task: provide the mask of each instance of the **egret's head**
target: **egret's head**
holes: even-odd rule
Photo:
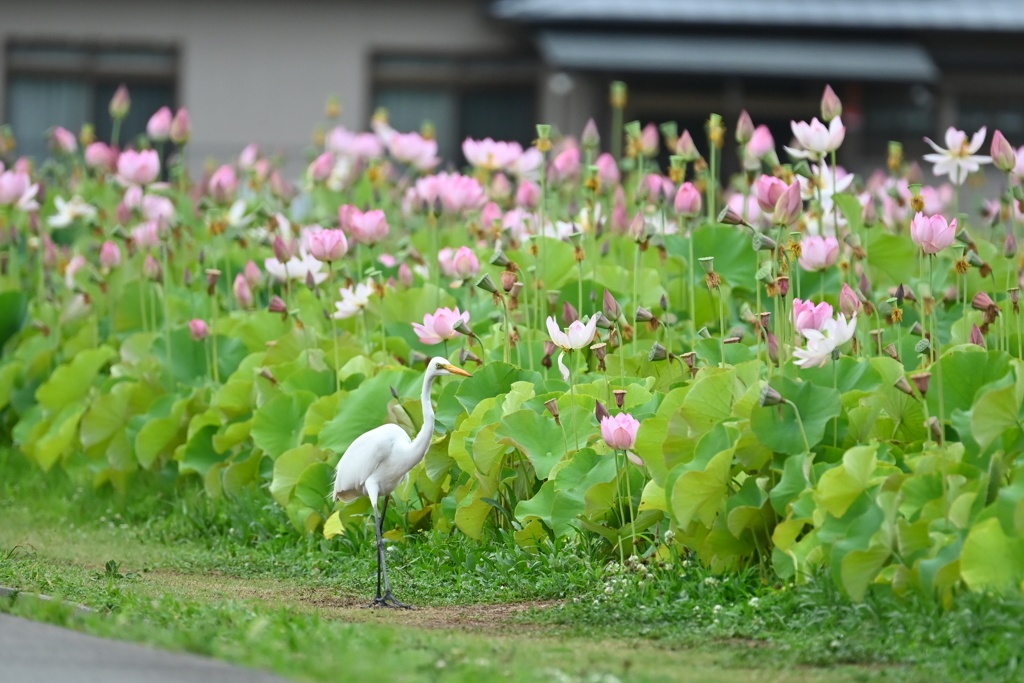
[[[450,364],[448,360],[442,357],[434,357],[428,363],[428,373],[435,375],[458,375],[466,377],[471,377],[470,373],[454,365]]]

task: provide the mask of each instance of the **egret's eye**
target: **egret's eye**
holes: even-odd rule
[[[436,363],[436,368],[439,369],[443,369],[443,364],[439,363],[437,365]]]

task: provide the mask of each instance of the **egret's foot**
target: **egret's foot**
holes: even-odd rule
[[[367,607],[370,608],[383,608],[400,609],[413,610],[414,608],[410,605],[403,603],[395,598],[389,591],[382,597],[375,598]]]

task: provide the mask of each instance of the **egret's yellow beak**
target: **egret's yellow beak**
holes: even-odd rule
[[[458,367],[449,364],[445,366],[446,371],[447,370],[452,374],[458,375],[466,377],[471,377],[472,375],[466,371]]]

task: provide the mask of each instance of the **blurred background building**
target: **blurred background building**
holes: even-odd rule
[[[195,127],[189,153],[193,166],[212,156],[226,161],[251,141],[288,156],[293,171],[304,165],[316,128],[339,124],[363,130],[376,107],[387,107],[395,129],[419,129],[424,119],[433,123],[443,157],[460,164],[459,142],[467,136],[531,141],[536,121],[552,123],[563,132],[577,134],[590,115],[610,134],[609,81],[624,80],[630,88],[625,120],[676,121],[699,141],[708,112],[720,112],[730,126],[745,107],[757,123],[767,123],[780,144],[790,141],[789,120],[816,116],[823,85],[830,82],[843,100],[848,134],[842,153],[845,165],[855,167],[884,160],[887,140],[904,141],[910,154],[924,152],[923,135],[938,136],[950,124],[972,131],[984,124],[1001,129],[1013,143],[1024,141],[1024,0],[557,0],[397,0],[13,0],[4,4],[0,26],[0,115],[13,128],[21,154],[45,155],[47,131],[58,124],[73,130],[93,121],[101,138],[110,134],[107,102],[120,82],[129,85],[133,102],[121,139],[141,133],[149,116],[161,105],[188,106]],[[335,93],[344,107],[338,121],[326,121],[324,104]]]

